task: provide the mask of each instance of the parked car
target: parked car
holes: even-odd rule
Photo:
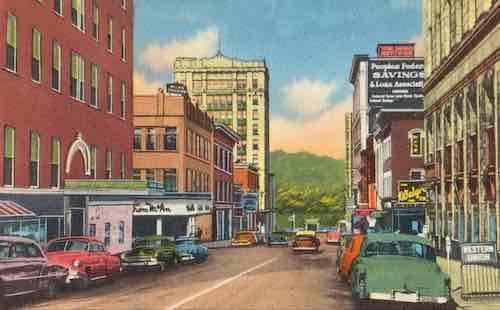
[[[279,245],[288,246],[288,236],[286,232],[278,231],[270,233],[269,233],[267,237],[267,242],[268,246]]]
[[[428,240],[417,236],[411,235],[388,233],[375,233],[366,235],[360,235],[355,238],[361,241],[361,245],[348,273],[353,295],[358,305],[380,302],[403,302],[422,303],[423,309],[428,304],[443,304],[448,302],[450,297],[450,285],[448,276],[442,272],[437,264],[433,248]],[[358,248],[356,242],[352,242],[353,248]]]
[[[122,254],[121,256],[123,268],[127,270],[142,268],[155,268],[163,272],[167,265],[173,265],[179,263],[181,258],[179,253],[177,252],[175,243],[173,242],[173,238],[165,236],[158,236],[148,236],[136,239],[134,243],[131,251]]]
[[[68,269],[68,275],[66,278],[66,283],[71,284],[76,284],[79,288],[86,289],[91,282],[108,278],[110,279],[121,271],[121,265],[120,258],[109,253],[102,242],[94,238],[85,236],[79,236],[77,237],[67,237],[51,240],[47,246],[47,255],[50,263],[64,267]]]
[[[341,233],[340,231],[336,229],[332,229],[327,232],[327,243],[335,244],[339,244],[341,239]]]
[[[67,269],[57,266],[51,265],[41,247],[34,241],[30,239],[22,237],[6,236],[0,236],[0,300],[8,297],[40,292],[44,293],[49,298],[55,297],[59,286],[63,284],[68,273]]]
[[[233,247],[237,247],[248,246],[256,245],[258,241],[256,234],[252,231],[240,231],[238,232],[237,232],[232,240],[231,244]]]
[[[181,262],[193,262],[200,263],[208,259],[208,247],[201,245],[198,238],[190,237],[180,237],[175,240],[176,247],[176,251],[179,253]]]
[[[319,251],[320,244],[320,240],[316,237],[316,233],[313,231],[299,231],[301,232],[297,232],[294,240],[292,244],[292,249],[295,251]]]

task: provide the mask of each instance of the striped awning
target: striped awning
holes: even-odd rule
[[[15,202],[11,201],[0,200],[0,217],[16,217],[33,216],[37,216],[33,212],[23,207]]]

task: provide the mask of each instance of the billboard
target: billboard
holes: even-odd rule
[[[425,187],[425,181],[421,180],[414,180],[410,181],[399,181],[398,202],[401,204],[425,204],[427,201],[427,193]]]
[[[387,109],[423,109],[424,58],[375,58],[368,61],[368,101],[369,105]]]
[[[377,47],[377,53],[378,57],[414,57],[414,43],[405,43],[403,44],[378,44]]]

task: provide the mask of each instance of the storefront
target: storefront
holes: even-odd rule
[[[133,216],[132,231],[134,237],[140,237],[150,235],[160,235],[176,237],[181,236],[198,236],[202,240],[210,240],[212,235],[211,223],[212,203],[210,194],[190,193],[176,193],[157,196],[153,196],[136,199],[133,206]]]
[[[229,240],[231,239],[232,227],[232,212],[231,208],[217,208],[216,213],[216,240]]]
[[[256,193],[244,193],[242,196],[242,205],[244,212],[244,229],[254,231],[259,229],[257,224],[258,196]]]

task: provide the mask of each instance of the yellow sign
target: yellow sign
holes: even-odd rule
[[[399,181],[399,190],[398,199],[399,203],[409,203],[407,204],[416,203],[427,203],[427,193],[424,186],[424,181]]]

